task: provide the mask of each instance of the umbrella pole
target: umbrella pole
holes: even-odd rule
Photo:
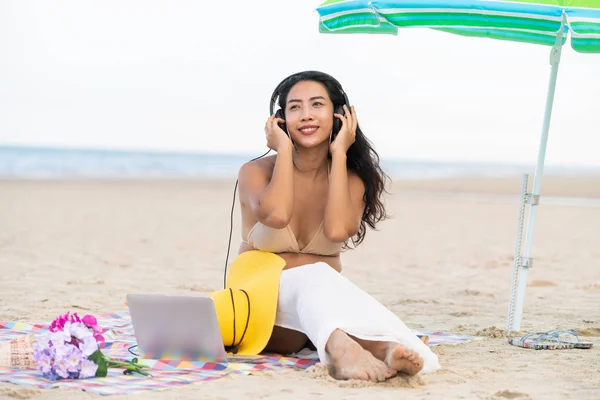
[[[514,321],[508,321],[507,325],[510,332],[510,326],[516,331],[520,331],[523,310],[528,271],[533,266],[533,260],[531,255],[534,227],[539,201],[541,184],[550,122],[555,91],[558,69],[560,61],[564,31],[564,27],[566,18],[563,11],[563,15],[560,28],[556,36],[556,41],[551,50],[550,57],[551,71],[546,103],[542,133],[538,151],[538,158],[535,170],[532,193],[528,193],[526,197],[529,205],[529,212],[522,257],[517,256],[515,262],[521,265],[521,270],[519,274],[519,282],[514,315]],[[511,314],[511,310],[509,310],[509,319]]]

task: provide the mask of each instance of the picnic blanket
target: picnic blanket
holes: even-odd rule
[[[109,369],[108,376],[104,378],[50,381],[43,378],[37,370],[0,368],[0,381],[23,385],[29,385],[41,388],[70,388],[83,390],[102,395],[112,395],[154,390],[165,390],[184,385],[205,383],[225,378],[233,378],[286,369],[305,370],[319,361],[315,352],[303,352],[294,357],[286,357],[274,354],[265,354],[239,362],[216,363],[214,362],[142,359],[139,361],[151,367],[151,377],[139,375],[124,375],[120,369]],[[98,325],[106,329],[104,336],[106,341],[100,348],[108,358],[129,360],[134,357],[130,350],[136,343],[129,312],[96,315]],[[4,322],[0,321],[0,341],[7,341],[32,333],[44,333],[48,328],[48,323]],[[416,332],[432,346],[447,344],[458,344],[483,339],[478,337],[458,336],[441,332]]]

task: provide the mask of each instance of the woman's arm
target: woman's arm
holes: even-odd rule
[[[332,155],[332,162],[324,222],[324,235],[332,241],[340,243],[345,241],[358,232],[365,206],[364,199],[365,186],[358,175],[348,173],[347,166],[347,150],[354,142],[356,134],[357,122],[354,106],[351,113],[345,105],[345,115],[333,114],[342,120],[342,126],[336,138],[330,146],[330,151]]]
[[[268,147],[278,152],[272,170],[262,162],[250,162],[243,165],[240,170],[238,177],[240,192],[240,200],[242,204],[248,206],[258,221],[272,228],[281,229],[288,225],[292,215],[293,209],[294,188],[293,181],[292,142],[287,136],[277,125],[278,119],[271,116],[267,122],[265,129]]]
[[[364,194],[365,188],[361,179],[356,175],[348,173],[346,165],[346,153],[334,153],[332,156],[332,164],[324,222],[324,234],[330,241],[341,243],[357,233],[359,229],[365,205],[364,200]]]

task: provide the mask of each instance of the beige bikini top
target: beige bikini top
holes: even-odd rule
[[[301,249],[294,233],[289,225],[281,229],[275,229],[267,226],[259,222],[257,222],[248,233],[246,243],[256,249],[276,253],[290,252],[293,253],[314,254],[326,256],[333,256],[339,254],[343,243],[336,243],[328,240],[323,231],[323,221],[319,226],[318,230],[308,244]]]
[[[267,226],[258,221],[250,230],[245,242],[256,249],[276,253],[282,253],[287,252],[294,253],[313,254],[327,256],[331,256],[338,255],[344,243],[336,243],[329,240],[325,235],[323,231],[323,221],[319,226],[315,234],[308,244],[301,249],[294,233],[289,225],[282,229],[275,229]],[[328,163],[327,174],[329,180],[330,178],[330,167]]]

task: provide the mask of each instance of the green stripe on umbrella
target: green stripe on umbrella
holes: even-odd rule
[[[470,36],[483,36],[498,39],[533,43],[553,46],[554,40],[545,39],[544,35],[555,35],[561,27],[563,16],[566,18],[565,33],[571,32],[571,44],[574,50],[580,52],[600,52],[600,0],[507,0],[503,1],[473,0],[414,0],[410,1],[386,0],[365,1],[361,0],[329,0],[316,9],[320,15],[319,28],[322,33],[370,33],[397,34],[398,28],[415,27],[425,27]]]

